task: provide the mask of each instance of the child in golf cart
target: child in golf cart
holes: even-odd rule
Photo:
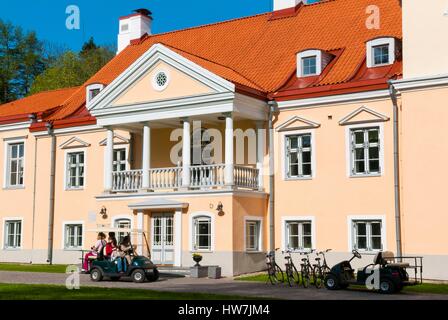
[[[131,254],[133,254],[133,246],[131,245],[130,236],[125,236],[122,240],[116,252],[117,257],[116,255],[117,266],[118,272],[126,272],[127,268],[128,267],[126,266],[131,264]]]
[[[91,247],[91,251],[87,253],[84,257],[82,272],[87,272],[89,271],[91,266],[90,259],[92,257],[97,257],[98,255],[103,249],[106,245],[106,236],[103,232],[99,232],[97,236],[97,240],[94,246]]]

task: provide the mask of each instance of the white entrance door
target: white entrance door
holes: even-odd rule
[[[152,259],[155,264],[170,265],[174,264],[175,257],[174,236],[174,213],[162,213],[160,214],[153,214],[151,220],[152,218],[152,253],[151,255]]]

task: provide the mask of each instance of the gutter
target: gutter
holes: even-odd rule
[[[276,101],[272,100],[268,102],[269,108],[269,118],[268,122],[269,138],[269,236],[270,242],[269,249],[271,252],[275,252],[275,177],[274,148],[274,133],[273,126],[274,116],[277,111],[278,106]]]
[[[400,179],[400,175],[399,168],[400,164],[399,153],[399,109],[397,99],[397,91],[392,82],[393,81],[388,81],[389,87],[389,93],[393,103],[393,137],[394,159],[394,191],[395,213],[396,244],[397,256],[400,257],[402,256],[402,242],[401,219],[401,206]]]
[[[53,126],[51,123],[46,123],[46,127],[49,134],[51,138],[50,165],[51,169],[50,170],[50,181],[49,204],[49,211],[48,234],[48,246],[47,251],[48,249],[47,263],[52,264],[53,262],[53,253],[54,231],[54,216],[55,208],[54,210],[55,200],[55,172],[56,150],[56,137],[54,133]]]

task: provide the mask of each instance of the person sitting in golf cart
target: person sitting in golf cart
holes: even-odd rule
[[[116,258],[117,262],[117,266],[118,272],[126,272],[127,268],[128,267],[126,266],[131,264],[131,255],[133,254],[133,250],[134,250],[133,246],[131,245],[130,236],[128,235],[123,238],[119,246],[117,251],[118,257]]]
[[[111,232],[110,231],[107,243],[104,249],[104,257],[107,259],[112,259],[115,254],[117,251],[117,241],[115,237],[115,233]]]
[[[87,272],[91,269],[91,264],[90,259],[93,257],[97,257],[99,253],[103,250],[106,245],[106,236],[103,232],[99,232],[97,236],[97,240],[94,246],[91,247],[91,251],[88,252],[84,257],[82,272]]]

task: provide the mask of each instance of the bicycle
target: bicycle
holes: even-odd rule
[[[299,254],[304,255],[307,257],[301,259],[302,263],[301,264],[301,273],[300,271],[301,276],[302,284],[304,288],[308,288],[310,284],[311,280],[311,276],[314,276],[314,266],[312,266],[310,262],[309,255],[315,251],[316,250],[312,249],[308,252],[303,252]]]
[[[319,252],[316,253],[317,257],[314,259],[318,262],[314,266],[313,272],[314,276],[314,283],[316,287],[318,289],[322,287],[324,282],[325,277],[328,272],[330,272],[330,269],[328,265],[326,260],[325,253],[327,253],[332,250],[331,249],[327,249],[327,250]],[[321,258],[319,258],[319,255],[323,255],[323,261],[322,265],[321,262],[320,264]]]
[[[272,285],[274,285],[280,282],[283,283],[284,281],[284,276],[283,272],[279,266],[275,261],[275,252],[280,249],[276,247],[275,251],[272,251],[266,254],[266,261],[268,274],[268,278]]]
[[[295,284],[300,285],[300,277],[296,267],[293,262],[291,255],[291,250],[287,250],[282,252],[282,253],[287,255],[285,257],[286,261],[285,266],[285,270],[286,278],[290,287],[291,287]]]

